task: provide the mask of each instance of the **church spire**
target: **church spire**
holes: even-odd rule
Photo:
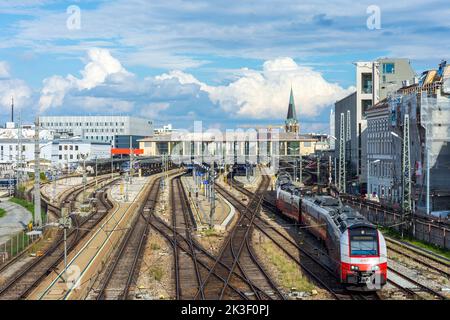
[[[291,88],[290,95],[288,109],[287,117],[285,122],[285,126],[286,132],[295,133],[299,133],[299,126],[296,114],[296,111],[294,99],[292,86],[291,84]]]
[[[291,87],[290,96],[288,109],[287,120],[292,119],[297,120],[296,114],[295,105],[294,99],[292,85]]]

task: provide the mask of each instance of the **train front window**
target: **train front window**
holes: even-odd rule
[[[378,238],[375,230],[360,229],[350,230],[350,251],[352,256],[374,256],[378,255]]]

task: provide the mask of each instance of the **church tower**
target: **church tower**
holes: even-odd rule
[[[294,100],[292,87],[291,87],[289,103],[287,117],[285,123],[285,131],[289,133],[296,133],[298,134],[300,130],[299,125],[296,114],[295,104]]]

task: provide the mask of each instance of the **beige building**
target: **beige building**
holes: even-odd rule
[[[163,134],[150,137],[139,140],[139,148],[143,150],[142,156],[159,156],[165,154],[184,157],[208,155],[212,155],[216,156],[221,155],[225,158],[234,156],[243,158],[254,157],[257,162],[259,157],[282,156],[307,156],[313,154],[317,151],[324,151],[324,146],[328,141],[326,135],[310,135],[312,134],[299,135],[294,133],[259,131],[250,131],[248,132],[237,132],[233,134],[225,133],[181,133]]]
[[[244,130],[240,129],[223,132],[216,130],[190,132],[174,131],[159,134],[139,140],[139,148],[143,150],[142,156],[159,156],[165,154],[181,157],[185,161],[195,157],[213,156],[219,161],[223,160],[229,163],[239,163],[247,161],[254,162],[268,162],[272,156],[306,156],[329,149],[329,140],[327,135],[313,134],[299,134],[300,125],[297,120],[292,88],[291,89],[287,115],[284,130],[269,128]]]

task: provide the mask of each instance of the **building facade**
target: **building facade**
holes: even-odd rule
[[[367,130],[367,148],[366,165],[369,168],[367,172],[368,178],[368,196],[377,198],[383,202],[387,202],[399,204],[401,200],[402,185],[401,176],[401,152],[397,152],[402,148],[401,140],[392,134],[393,130],[391,123],[391,114],[389,104],[386,100],[384,100],[366,110]]]
[[[408,59],[393,59],[385,58],[370,62],[356,62],[356,91],[343,99],[335,103],[335,137],[339,140],[341,114],[344,114],[345,129],[350,131],[349,137],[350,143],[348,140],[346,131],[346,159],[348,162],[347,182],[357,187],[351,188],[352,192],[367,193],[367,160],[365,156],[367,152],[366,148],[367,144],[367,128],[366,111],[372,106],[386,98],[389,93],[393,93],[405,84],[414,83],[415,79],[415,74]],[[335,156],[339,158],[339,141],[336,139]]]
[[[443,61],[437,70],[430,70],[423,73],[419,82],[402,88],[389,96],[386,100],[371,108],[366,112],[368,125],[367,156],[371,162],[369,179],[370,189],[376,191],[382,202],[387,202],[400,208],[404,202],[404,191],[405,187],[403,177],[408,176],[408,170],[403,165],[405,138],[409,143],[409,157],[404,157],[410,167],[409,176],[411,183],[411,208],[417,212],[425,213],[444,212],[450,211],[450,82],[450,67]]]
[[[150,136],[153,135],[153,126],[152,121],[145,119],[127,116],[40,116],[39,120],[42,127],[53,131],[58,134],[70,136],[77,136],[83,139],[91,141],[107,143],[114,145],[114,139],[116,135]]]

